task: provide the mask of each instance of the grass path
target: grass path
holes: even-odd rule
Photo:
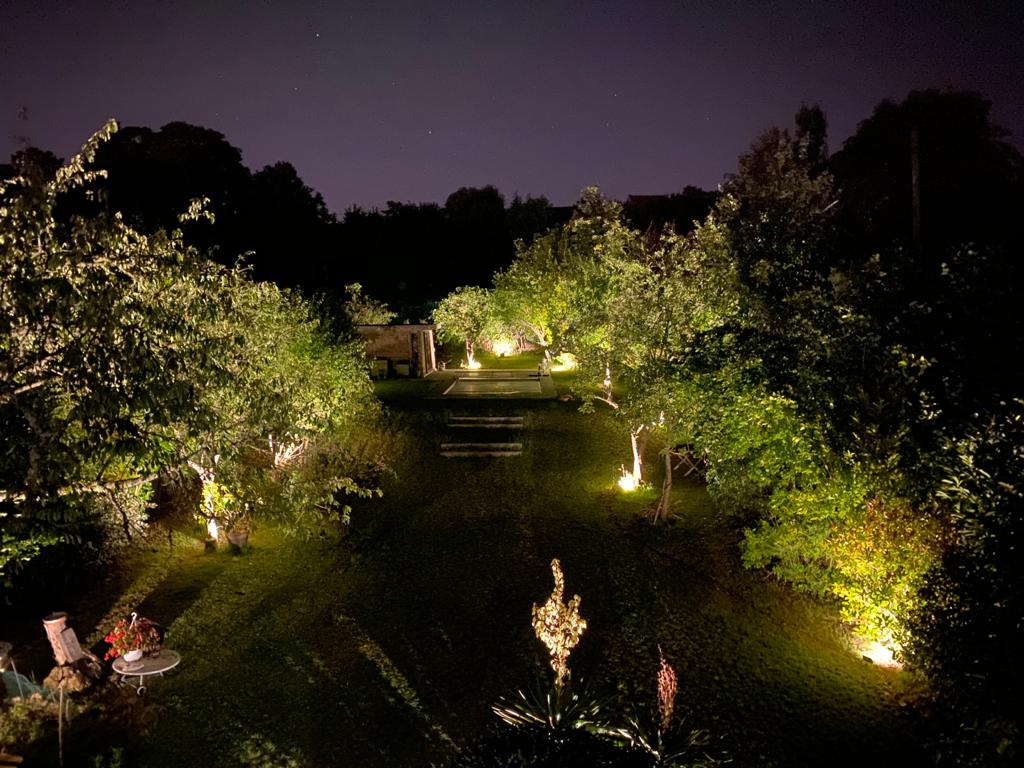
[[[611,693],[621,704],[653,702],[658,644],[679,671],[679,708],[689,724],[715,733],[738,765],[837,766],[917,763],[912,731],[898,714],[903,675],[864,663],[847,650],[826,610],[739,564],[735,531],[717,517],[701,486],[681,482],[675,490],[675,523],[654,528],[637,515],[649,498],[621,495],[610,488],[627,445],[609,420],[598,414],[585,416],[560,403],[528,405],[522,458],[455,460],[436,455],[444,420],[443,405],[399,414],[414,436],[383,499],[355,507],[353,532],[345,543],[283,541],[267,530],[257,532],[250,555],[185,558],[150,595],[144,610],[174,614],[169,643],[185,658],[178,672],[153,685],[144,702],[112,686],[103,692],[114,715],[75,730],[81,755],[96,754],[99,744],[124,746],[127,766],[426,766],[440,763],[495,720],[489,705],[532,681],[544,664],[529,625],[531,603],[544,601],[551,588],[550,559],[561,558],[569,594],[579,593],[589,629],[569,662],[576,675]]]

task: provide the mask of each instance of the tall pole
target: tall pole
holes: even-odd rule
[[[921,251],[921,215],[920,192],[919,132],[917,126],[912,126],[910,135],[911,147],[911,183],[912,205],[912,240],[915,251]]]

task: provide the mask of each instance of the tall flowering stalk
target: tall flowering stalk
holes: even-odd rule
[[[659,652],[660,664],[657,676],[657,687],[659,722],[659,735],[663,735],[668,729],[674,709],[674,702],[677,692],[677,680],[675,671],[665,658],[659,645]]]
[[[576,646],[587,625],[586,621],[580,616],[579,607],[581,599],[579,595],[575,595],[567,604],[563,602],[564,586],[564,578],[558,558],[552,560],[551,566],[555,584],[553,591],[545,604],[539,606],[534,604],[532,608],[532,622],[535,634],[540,641],[549,649],[550,663],[555,674],[555,685],[560,691],[569,673],[567,662],[572,649]]]

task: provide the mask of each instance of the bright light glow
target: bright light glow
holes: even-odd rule
[[[499,357],[509,356],[512,352],[512,345],[510,341],[506,339],[500,339],[492,342],[492,352]]]
[[[623,466],[620,470],[621,475],[617,483],[621,490],[628,492],[635,491],[639,486],[637,479],[632,472],[626,470]]]
[[[860,649],[863,656],[871,660],[874,664],[885,667],[898,668],[903,666],[894,656],[896,650],[898,650],[898,644],[893,643],[897,648],[876,641],[872,641],[863,644]]]
[[[217,522],[215,518],[207,518],[207,529],[209,538],[214,539],[218,539],[218,527]]]
[[[577,361],[574,355],[568,352],[564,352],[554,357],[555,361],[551,368],[551,370],[558,372],[572,370],[577,367]]]
[[[480,362],[476,360],[474,355],[470,354],[468,361],[463,361],[463,368],[468,369],[479,369],[482,367]]]

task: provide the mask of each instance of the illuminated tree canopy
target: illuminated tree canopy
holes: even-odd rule
[[[1002,466],[1015,464],[1005,437],[1020,420],[1007,403],[1005,378],[974,370],[997,361],[974,360],[963,342],[970,332],[1009,340],[1013,321],[990,331],[973,329],[956,307],[987,295],[1001,314],[1007,297],[991,264],[1006,262],[965,244],[954,246],[941,274],[924,286],[903,286],[905,256],[877,255],[853,262],[849,256],[857,246],[878,247],[845,233],[860,186],[848,198],[832,179],[821,110],[804,108],[797,115],[796,130],[773,129],[760,138],[742,158],[711,215],[685,238],[670,230],[641,233],[624,224],[614,203],[586,190],[571,221],[520,247],[513,265],[495,276],[491,307],[548,352],[572,352],[579,361],[572,388],[587,409],[592,402],[606,402],[629,432],[635,481],[644,478],[644,452],[648,437],[666,457],[677,444],[705,460],[708,491],[745,529],[741,555],[748,566],[763,568],[808,592],[835,602],[840,615],[866,644],[870,640],[900,654],[937,677],[987,670],[970,688],[971,706],[991,714],[978,720],[978,734],[1006,734],[1005,724],[994,712],[1011,688],[997,684],[995,653],[968,651],[988,626],[999,626],[999,643],[1020,640],[1003,617],[1013,585],[1020,583],[993,531],[999,528],[1002,542],[1018,528],[1014,517],[1018,495]],[[895,309],[886,297],[889,289],[919,295],[926,287],[930,297]],[[668,515],[671,463],[666,461],[666,480],[654,519]],[[837,166],[848,184],[857,171],[845,155]],[[1008,155],[1001,179],[1013,169],[1017,157]],[[982,595],[1000,593],[992,612]],[[849,146],[871,154],[859,138]],[[1004,614],[1012,624],[1019,608]]]
[[[277,472],[279,490],[294,486],[315,497],[313,508],[328,513],[334,490],[362,490],[342,458],[345,437],[375,411],[375,401],[360,350],[331,341],[307,303],[268,284],[253,284],[243,272],[224,270],[183,244],[179,231],[144,235],[130,228],[118,214],[60,216],[61,202],[74,194],[88,207],[91,185],[100,174],[86,169],[98,146],[117,129],[111,122],[46,184],[18,178],[0,188],[0,417],[6,441],[0,459],[0,573],[6,575],[46,546],[76,539],[103,514],[103,502],[128,492],[137,506],[143,503],[150,482],[162,472],[216,461],[223,472],[253,464],[252,450],[273,451],[273,443],[291,445],[292,472]],[[194,203],[187,218],[202,219],[202,206]],[[274,463],[255,461],[266,477]]]

